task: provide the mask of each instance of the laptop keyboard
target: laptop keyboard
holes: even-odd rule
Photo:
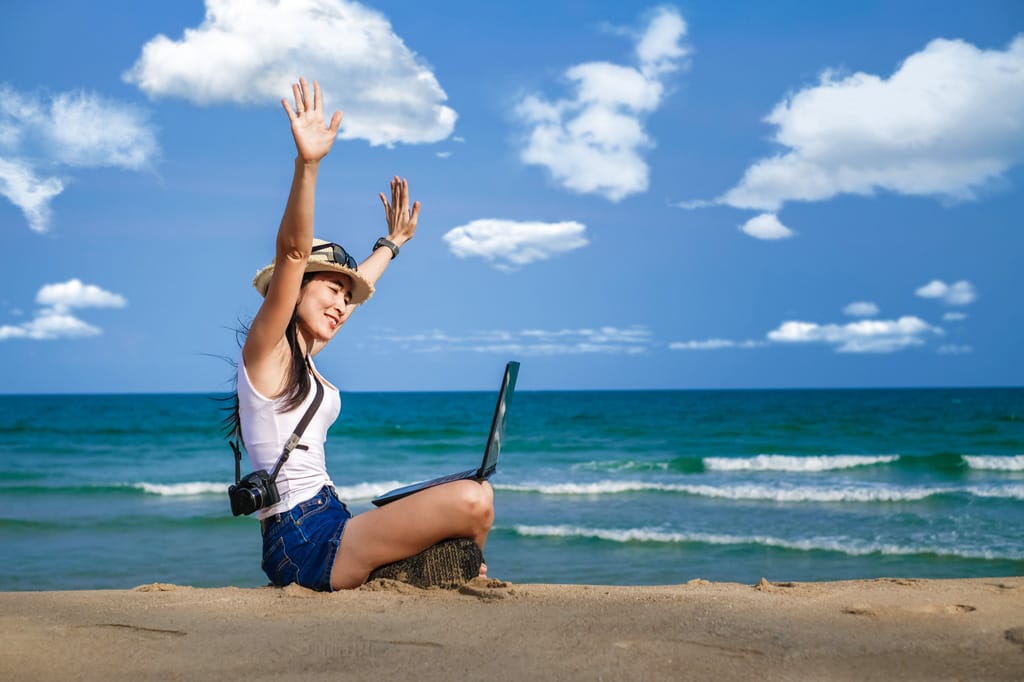
[[[469,470],[433,479],[429,483],[436,485],[459,480],[463,480],[468,478],[478,470],[474,468]]]

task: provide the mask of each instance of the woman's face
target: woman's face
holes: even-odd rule
[[[316,340],[329,341],[346,321],[350,311],[349,307],[351,283],[347,276],[339,273],[317,273],[302,287],[296,308],[299,322],[312,336]]]

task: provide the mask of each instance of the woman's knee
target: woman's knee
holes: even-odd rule
[[[493,499],[493,490],[488,482],[460,481],[457,487],[456,503],[462,514],[477,531],[488,531],[493,523],[494,514]]]

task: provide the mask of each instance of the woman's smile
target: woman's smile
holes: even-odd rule
[[[340,326],[342,321],[342,316],[330,313],[326,313],[325,315],[328,319],[331,329],[334,329]]]

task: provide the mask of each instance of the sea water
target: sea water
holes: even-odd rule
[[[1024,389],[993,389],[590,392],[518,392],[510,408],[507,437],[494,483],[497,520],[484,552],[492,575],[516,582],[672,584],[696,578],[753,583],[763,576],[773,580],[813,581],[889,576],[947,578],[1024,574]],[[205,395],[0,396],[0,590],[120,589],[157,581],[200,586],[261,586],[259,523],[249,517],[231,517],[225,489],[233,478],[233,457],[221,431],[222,404]],[[327,459],[330,474],[353,513],[369,510],[371,497],[392,487],[470,467],[479,461],[493,409],[494,393],[343,393],[342,415],[329,432]]]

